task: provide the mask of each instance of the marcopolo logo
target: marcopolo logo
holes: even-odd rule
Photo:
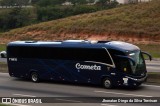
[[[82,69],[93,70],[101,70],[101,66],[97,66],[96,64],[92,65],[81,65],[80,63],[76,63],[75,67],[78,69]]]

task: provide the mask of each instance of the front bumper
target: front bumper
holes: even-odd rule
[[[134,81],[139,82],[145,82],[147,78],[147,73],[146,76],[145,76],[141,78],[133,78],[128,76],[124,76],[127,78]]]
[[[138,78],[134,78],[129,76],[125,76],[123,79],[123,85],[130,86],[139,86],[140,85],[147,80],[147,73],[144,77]]]

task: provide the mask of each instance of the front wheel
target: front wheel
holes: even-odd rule
[[[34,82],[39,82],[39,77],[37,73],[36,72],[32,72],[31,75],[31,80]]]
[[[112,82],[110,78],[105,78],[103,81],[103,86],[108,89],[112,88],[113,86]]]

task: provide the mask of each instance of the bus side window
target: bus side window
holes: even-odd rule
[[[16,47],[12,46],[14,47],[9,47],[9,48],[12,52],[12,57],[23,58],[29,58],[46,59],[63,60],[67,60],[84,61],[92,61],[104,63],[111,64],[112,66],[112,62],[110,57],[106,51],[105,49],[101,48],[68,48],[62,47],[64,48],[54,47],[36,47],[30,46],[32,47],[26,46],[28,47],[22,46]]]
[[[121,56],[125,55],[124,56],[126,55],[122,52],[117,50],[109,49],[108,49],[111,55],[112,56],[115,63],[116,67],[118,70],[118,71],[122,71],[128,73],[130,73],[131,68],[130,70],[130,64],[128,59],[118,57],[115,55],[123,55]]]
[[[110,64],[112,64],[111,60],[108,54],[105,50],[106,49],[97,49],[93,48],[95,49],[89,48],[53,48],[52,54],[54,57],[52,58],[59,59],[69,60],[82,61],[92,61],[105,63]]]

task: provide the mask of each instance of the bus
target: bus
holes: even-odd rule
[[[136,46],[132,44],[120,41],[99,41],[77,40],[66,40],[62,41],[18,41],[10,42],[7,46],[7,58],[9,74],[12,77],[25,78],[29,78],[34,82],[38,82],[41,80],[65,81],[67,82],[95,84],[102,84],[106,88],[111,88],[115,86],[126,86],[137,87],[143,83],[147,78],[147,73],[145,61],[144,56],[151,60],[152,59],[151,55],[147,53],[142,51]]]

